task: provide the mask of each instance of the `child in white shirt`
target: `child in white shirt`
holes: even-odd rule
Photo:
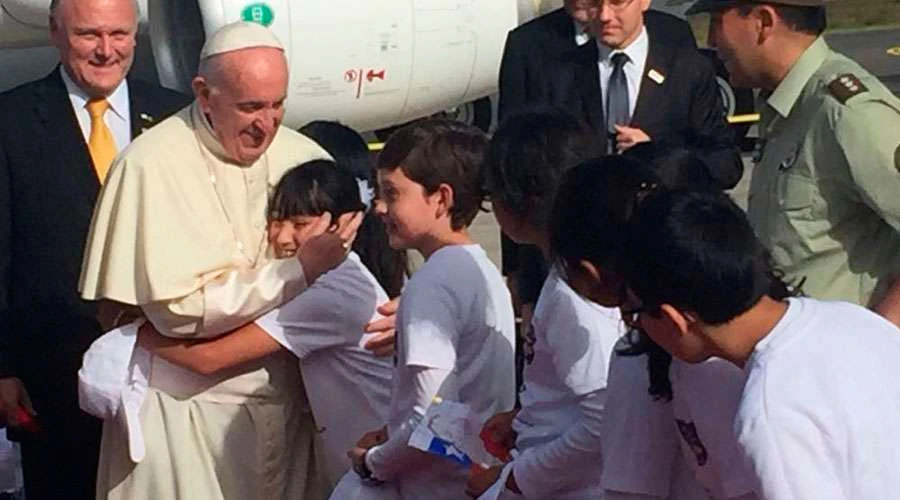
[[[609,499],[630,498],[726,499],[743,498],[753,488],[730,429],[743,381],[739,370],[713,362],[697,367],[674,364],[670,383],[670,356],[635,330],[624,337],[613,358],[603,431],[607,438],[602,481]],[[663,185],[689,184],[701,189],[704,167],[694,156],[683,149],[653,151],[653,160],[640,164],[627,157],[603,157],[594,166],[575,169],[570,173],[558,196],[553,225],[555,252],[571,264],[570,283],[585,295],[611,305],[625,305],[625,294],[620,268],[621,237],[634,208],[642,197]],[[693,391],[689,380],[716,380],[702,393]]]
[[[386,226],[391,247],[415,249],[425,257],[425,264],[411,277],[402,294],[397,319],[397,347],[391,407],[386,428],[363,437],[349,453],[359,476],[368,482],[387,482],[402,498],[457,499],[463,495],[467,474],[453,463],[408,446],[409,438],[435,397],[467,404],[484,421],[498,412],[511,409],[514,402],[514,320],[510,295],[498,270],[479,246],[473,243],[467,229],[483,203],[480,169],[487,140],[479,130],[452,121],[428,120],[395,131],[380,154],[377,165],[379,197],[376,207]]]
[[[468,495],[480,496],[500,478],[505,482],[492,488],[505,490],[500,497],[512,497],[514,493],[530,499],[596,498],[602,495],[601,472],[603,436],[601,431],[606,393],[608,364],[613,347],[623,330],[617,309],[597,305],[580,296],[567,284],[559,267],[552,265],[539,295],[523,346],[525,365],[520,409],[495,416],[484,428],[494,441],[514,446],[519,455],[506,465],[474,473],[468,484]],[[522,113],[504,122],[492,138],[485,170],[493,210],[503,232],[514,242],[535,245],[551,261],[548,223],[557,188],[565,172],[590,155],[588,134],[570,115],[554,110],[535,110]]]
[[[742,211],[724,194],[676,191],[656,193],[642,202],[627,233],[623,268],[636,308],[635,318],[651,338],[674,356],[690,363],[699,363],[713,356],[727,360],[748,373],[733,431],[753,471],[756,495],[766,499],[896,499],[896,476],[900,466],[900,437],[893,430],[900,427],[900,329],[874,313],[853,304],[784,297],[790,295]]]
[[[358,435],[382,423],[387,416],[390,397],[392,365],[389,358],[376,357],[362,347],[371,336],[363,333],[363,326],[379,316],[375,308],[388,300],[387,293],[365,263],[380,257],[368,242],[366,226],[376,216],[368,213],[354,245],[363,255],[351,252],[343,263],[322,276],[303,293],[238,330],[209,341],[181,341],[153,333],[151,324],[146,323],[140,334],[139,343],[166,360],[206,375],[212,374],[286,349],[298,357],[308,400],[319,430],[322,452],[317,458],[327,486],[332,488],[349,468],[345,451],[355,444]],[[305,163],[285,173],[275,189],[269,208],[268,236],[271,249],[278,258],[291,258],[307,236],[307,229],[327,212],[336,220],[343,214],[367,209],[361,197],[367,191],[347,168],[329,161],[317,160]],[[392,252],[385,244],[381,252]]]

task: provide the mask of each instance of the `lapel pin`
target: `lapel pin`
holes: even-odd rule
[[[665,80],[665,76],[660,73],[656,70],[654,69],[650,69],[648,73],[648,77],[652,80],[658,84],[662,84]]]
[[[140,118],[146,122],[152,122],[153,120],[153,118],[149,115],[145,113],[140,113]]]

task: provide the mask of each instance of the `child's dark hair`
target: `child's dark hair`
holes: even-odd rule
[[[747,311],[766,295],[779,300],[792,295],[790,287],[783,281],[781,273],[774,268],[769,252],[757,238],[744,213],[725,193],[713,191],[682,190],[661,191],[649,197],[640,204],[627,232],[623,269],[627,284],[641,300],[644,308],[654,312],[665,302],[685,311],[693,311],[703,323],[715,325],[727,322]]]
[[[490,194],[492,201],[500,201],[512,211],[520,215],[529,215],[531,223],[543,227],[549,223],[556,191],[566,171],[591,156],[591,138],[586,128],[573,116],[561,110],[549,107],[535,107],[512,115],[503,121],[491,139],[484,166],[486,191]]]
[[[358,186],[353,175],[348,169],[329,160],[312,160],[293,168],[284,174],[276,186],[268,207],[268,220],[285,220],[297,215],[314,216],[330,213],[335,220],[344,213],[362,211],[365,207],[360,198]]]
[[[397,130],[390,136],[378,158],[376,166],[377,170],[392,170],[400,168],[406,177],[423,186],[427,194],[435,193],[442,184],[448,184],[453,190],[453,205],[450,210],[451,226],[455,231],[469,226],[483,205],[485,194],[483,188],[482,166],[487,145],[486,135],[475,127],[448,119],[430,119],[412,123]]]
[[[552,249],[555,259],[575,268],[581,260],[588,260],[598,268],[612,295],[620,302],[625,298],[624,280],[619,269],[624,235],[629,221],[642,198],[659,188],[659,179],[650,168],[626,156],[606,156],[584,162],[569,171],[559,189],[554,207],[550,232]],[[630,356],[646,354],[651,383],[650,394],[657,392],[656,386],[663,384],[671,390],[667,375],[669,361],[668,354],[651,342],[643,342],[645,337],[630,331],[627,348],[619,350],[618,354]],[[660,378],[660,369],[664,366],[663,371]]]
[[[718,189],[719,185],[710,174],[709,166],[696,151],[682,147],[669,146],[661,142],[652,141],[637,144],[626,151],[623,156],[631,158],[646,166],[650,167],[656,174],[662,186],[668,189],[678,189],[682,188],[695,190],[710,189]]]
[[[391,249],[388,244],[388,237],[381,219],[369,210],[358,233],[357,242],[354,247],[366,266],[376,277],[389,296],[393,298],[399,296],[409,269],[407,251]],[[332,156],[337,163],[349,169],[356,179],[364,181],[373,192],[377,191],[375,176],[368,145],[361,135],[351,128],[338,122],[319,120],[307,123],[298,131],[316,142]]]
[[[610,155],[584,161],[567,172],[558,190],[551,217],[550,230],[550,244],[554,259],[574,268],[582,260],[588,260],[609,276],[618,273],[619,254],[622,246],[622,238],[628,222],[640,198],[657,187],[658,179],[650,169],[626,157],[619,155]]]
[[[709,167],[700,154],[693,150],[678,146],[672,146],[660,141],[651,141],[637,144],[626,151],[624,155],[652,169],[657,176],[662,187],[668,189],[691,189],[696,190],[719,189],[719,185],[710,174]],[[640,329],[631,329],[626,336],[627,346],[616,350],[618,354],[628,356],[647,355],[647,366],[650,384],[648,393],[662,400],[671,400],[673,394],[669,374],[672,358],[670,354],[654,342]]]
[[[340,164],[327,160],[313,160],[302,164],[285,173],[276,186],[268,207],[268,220],[284,220],[298,215],[317,216],[329,212],[335,220],[345,213],[367,210],[360,197],[359,183],[351,171]],[[391,297],[389,287],[394,286],[398,296],[402,283],[402,276],[399,284],[395,284],[396,276],[387,268],[379,265],[380,261],[390,254],[391,250],[386,240],[379,241],[371,237],[372,231],[366,232],[361,228],[353,245],[353,249],[359,256],[362,261]],[[367,215],[365,220],[374,219],[374,215]]]
[[[642,308],[651,315],[664,303],[695,313],[707,324],[722,324],[747,311],[765,295],[778,301],[798,294],[799,286],[795,288],[786,283],[781,272],[775,268],[768,250],[759,242],[743,211],[724,192],[678,189],[657,192],[648,197],[638,209],[627,233],[623,267],[628,285],[642,302]],[[650,378],[650,394],[664,400],[671,400],[673,394],[668,372],[672,357],[656,344],[643,332],[633,331],[631,354],[647,353]]]

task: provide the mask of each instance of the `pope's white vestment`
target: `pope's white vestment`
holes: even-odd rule
[[[254,165],[242,166],[230,161],[196,102],[138,137],[113,164],[98,201],[87,243],[80,288],[86,300],[107,299],[138,306],[163,335],[185,338],[210,338],[246,323],[296,295],[307,286],[297,259],[273,260],[266,244],[266,207],[269,194],[284,172],[306,161],[329,157],[325,151],[309,139],[283,126],[266,152]],[[317,498],[322,494],[315,473],[313,442],[315,430],[295,358],[285,352],[211,376],[201,376],[154,357],[149,383],[150,389],[140,413],[147,455],[137,465],[129,459],[127,437],[121,425],[105,422],[98,478],[98,498],[232,500],[295,498]]]

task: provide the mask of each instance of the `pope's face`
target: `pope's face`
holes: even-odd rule
[[[263,155],[273,140],[283,119],[288,79],[288,70],[283,51],[273,48],[262,47],[241,50],[214,56],[222,59],[215,62],[212,74],[195,78],[194,87],[201,108],[208,117],[217,138],[232,160],[243,165],[253,164]]]
[[[92,97],[107,97],[116,89],[128,73],[133,61],[137,20],[133,0],[63,0],[57,7],[50,20],[51,41],[59,51],[61,63],[76,85]]]

